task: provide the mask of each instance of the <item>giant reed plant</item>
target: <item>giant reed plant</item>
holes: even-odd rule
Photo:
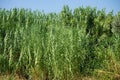
[[[117,43],[119,42],[119,39],[114,36],[114,32],[112,36],[107,35],[111,30],[110,26],[107,26],[107,31],[105,26],[107,21],[108,22],[112,21],[112,17],[110,21],[109,20],[105,18],[107,14],[104,13],[104,11],[97,11],[95,8],[93,9],[89,7],[85,8],[81,7],[74,10],[74,14],[69,8],[70,7],[64,7],[61,13],[60,14],[52,13],[48,14],[42,13],[38,11],[33,11],[22,9],[12,9],[10,10],[0,9],[0,64],[0,74],[6,73],[13,75],[17,74],[22,77],[28,79],[45,80],[74,80],[76,77],[76,75],[80,76],[80,74],[88,75],[93,74],[94,71],[99,69],[104,70],[112,71],[115,66],[109,67],[107,66],[113,64],[112,61],[117,62],[119,59],[118,54],[119,56],[119,47]],[[116,69],[117,70],[113,71],[114,73],[118,70]],[[66,16],[65,18],[63,17]]]

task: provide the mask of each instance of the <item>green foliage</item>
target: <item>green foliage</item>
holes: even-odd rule
[[[120,33],[120,11],[117,15],[116,14],[112,23],[113,27],[111,28],[113,28],[113,32],[117,34],[118,36]]]
[[[96,8],[92,8],[88,7],[84,8],[82,7],[76,8],[72,13],[72,11],[68,6],[64,6],[62,10],[59,14],[53,13],[46,14],[38,11],[33,11],[26,9],[19,9],[15,8],[10,10],[0,9],[0,64],[0,74],[7,73],[17,74],[27,79],[38,79],[45,80],[43,79],[49,80],[47,79],[54,80],[74,80],[76,74],[82,74],[89,75],[93,73],[95,69],[105,69],[109,70],[108,66],[110,63],[109,61],[112,59],[119,61],[120,59],[119,52],[120,44],[118,44],[120,40],[115,35],[119,33],[119,13],[115,16],[113,16],[112,12],[106,14],[104,10],[96,10]],[[113,28],[113,33],[112,31]]]

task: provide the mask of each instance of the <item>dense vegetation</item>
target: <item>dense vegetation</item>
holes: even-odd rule
[[[52,13],[46,14],[43,12],[36,11],[32,11],[27,9],[16,9],[16,8],[9,10],[4,9],[0,9],[0,73],[1,79],[6,78],[5,75],[8,76],[10,80],[15,78],[15,76],[20,76],[18,77],[22,79],[37,80],[78,80],[82,79],[86,76],[94,77],[94,79],[107,80],[112,80],[116,78],[120,75],[120,19],[120,12],[115,15],[111,12],[106,14],[104,9],[98,10],[95,8],[85,7],[87,8],[80,7],[73,10],[74,11],[70,10],[68,6],[64,6],[60,13]]]

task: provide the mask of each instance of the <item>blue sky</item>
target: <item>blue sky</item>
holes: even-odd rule
[[[99,9],[106,8],[106,12],[112,11],[112,9],[114,13],[118,13],[116,12],[120,11],[120,0],[0,0],[0,8],[4,8],[8,9],[16,7],[19,8],[28,8],[34,10],[38,10],[42,11],[42,9],[45,13],[54,12],[60,12],[63,6],[66,5],[67,5],[72,9],[82,6],[84,7],[89,6],[93,7],[97,7],[97,9]]]

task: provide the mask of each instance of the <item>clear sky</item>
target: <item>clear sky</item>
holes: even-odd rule
[[[97,9],[99,9],[106,8],[106,12],[112,11],[112,9],[114,13],[118,13],[116,12],[120,11],[120,0],[0,0],[0,8],[6,8],[8,9],[16,7],[17,8],[28,8],[34,10],[38,10],[42,11],[42,9],[45,13],[54,12],[60,12],[63,6],[66,5],[67,5],[72,9],[82,6],[84,7],[89,6],[93,7],[97,7]]]

